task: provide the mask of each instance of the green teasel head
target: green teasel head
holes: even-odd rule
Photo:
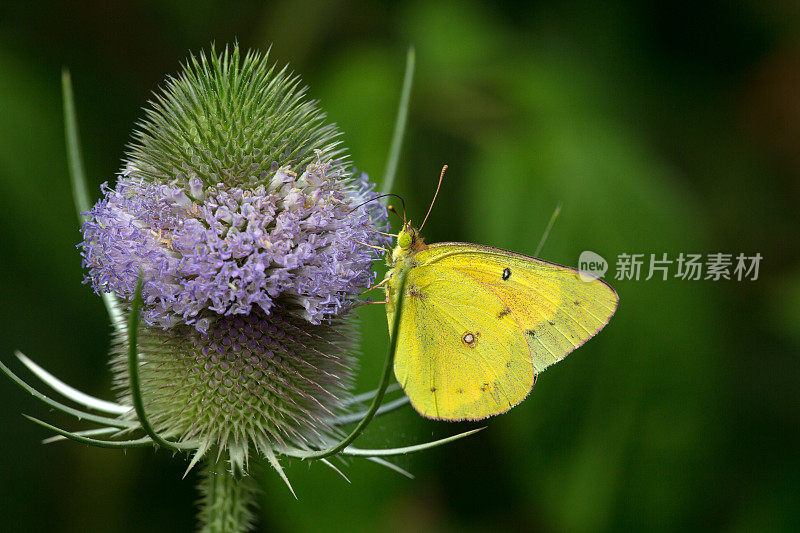
[[[192,55],[179,76],[167,78],[163,88],[152,100],[144,118],[139,124],[128,154],[128,162],[137,169],[137,175],[151,181],[176,181],[183,186],[196,177],[206,188],[221,183],[231,186],[266,184],[278,166],[288,163],[296,171],[317,160],[334,161],[339,168],[346,168],[345,151],[335,139],[341,134],[335,124],[330,124],[316,102],[305,98],[306,88],[286,67],[279,69],[268,61],[268,56],[253,51],[240,58],[239,46],[217,54],[212,46],[210,54]]]
[[[129,303],[140,275],[142,279],[142,322],[138,342],[142,397],[147,414],[159,435],[177,442],[195,442],[201,451],[227,455],[234,469],[244,469],[252,452],[269,455],[275,448],[319,449],[339,434],[331,423],[349,402],[357,353],[357,331],[349,311],[375,279],[370,266],[384,237],[375,231],[386,228],[386,214],[366,176],[353,170],[336,140],[339,133],[286,69],[277,70],[265,56],[252,53],[241,58],[237,47],[191,58],[180,75],[169,79],[146,112],[114,189],[105,185],[103,198],[87,214],[81,246],[88,281],[98,293],[113,292]],[[113,369],[122,404],[132,402],[127,363],[128,337],[124,331],[116,336]]]
[[[234,471],[247,473],[250,455],[269,458],[289,449],[308,450],[324,448],[343,435],[335,424],[338,416],[347,413],[352,401],[351,390],[357,362],[357,328],[349,317],[336,318],[327,323],[313,325],[285,310],[274,308],[270,315],[258,310],[245,316],[220,318],[205,334],[188,325],[176,326],[167,331],[157,327],[141,325],[138,333],[140,390],[148,417],[157,433],[171,441],[192,443],[201,456],[210,453],[227,460]],[[112,366],[121,404],[132,404],[128,365],[128,343],[126,335],[118,334],[114,344]],[[138,414],[131,410],[124,417],[135,423]]]

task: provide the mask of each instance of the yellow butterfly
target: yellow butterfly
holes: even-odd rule
[[[417,230],[405,222],[389,261],[392,268],[386,275],[387,313],[390,331],[393,326],[400,273],[406,273],[406,287],[394,364],[395,375],[414,408],[424,417],[446,420],[475,420],[505,412],[522,401],[532,389],[538,374],[580,346],[604,327],[616,310],[618,298],[614,290],[605,283],[572,269],[508,251],[474,244],[449,242],[426,245]]]

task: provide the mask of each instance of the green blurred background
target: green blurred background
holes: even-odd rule
[[[397,461],[417,476],[412,481],[365,460],[347,465],[348,484],[321,464],[285,463],[300,500],[294,500],[272,471],[263,473],[263,531],[351,530],[356,531],[485,531],[508,528],[548,531],[669,530],[779,531],[800,529],[799,378],[800,256],[800,10],[794,2],[744,0],[728,2],[491,2],[436,0],[409,3],[194,1],[5,3],[0,16],[0,312],[2,360],[20,369],[12,354],[19,349],[72,385],[110,400],[107,355],[109,328],[100,299],[81,281],[77,227],[66,168],[60,90],[61,66],[72,71],[87,169],[93,191],[117,172],[131,131],[152,91],[193,51],[238,39],[244,47],[271,48],[274,60],[291,63],[342,130],[355,162],[377,180],[383,173],[408,45],[417,48],[417,73],[397,188],[418,223],[431,199],[442,163],[451,167],[425,231],[428,242],[463,239],[532,254],[555,205],[563,201],[563,211],[541,255],[545,259],[574,266],[581,250],[593,250],[613,262],[619,253],[759,253],[764,257],[758,281],[612,281],[622,300],[617,314],[601,335],[541,376],[532,396],[506,415],[489,420],[485,432],[451,445]],[[190,531],[194,523],[195,479],[181,479],[186,462],[165,452],[97,450],[72,443],[38,444],[48,434],[19,416],[24,411],[70,428],[87,427],[49,411],[4,379],[1,383],[0,529],[12,531]],[[424,421],[408,407],[373,423],[360,446],[394,446],[440,437],[472,426]],[[377,380],[387,339],[381,306],[364,308],[364,353],[359,389],[370,389]]]

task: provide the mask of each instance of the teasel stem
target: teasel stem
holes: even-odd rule
[[[225,460],[216,461],[210,460],[204,463],[201,474],[199,486],[201,497],[199,504],[200,510],[198,516],[200,533],[244,533],[252,530],[255,518],[254,509],[257,502],[258,489],[252,476],[239,476],[232,473],[230,467]]]

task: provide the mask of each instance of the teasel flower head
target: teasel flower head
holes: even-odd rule
[[[296,77],[270,66],[266,57],[254,53],[240,59],[238,49],[191,58],[181,75],[169,79],[141,122],[116,186],[103,186],[103,197],[88,213],[80,246],[88,281],[98,293],[112,292],[129,304],[141,277],[142,313],[138,336],[142,399],[154,430],[167,440],[196,443],[199,457],[208,452],[229,458],[233,470],[246,470],[251,453],[269,457],[278,449],[320,449],[339,434],[329,421],[343,412],[350,398],[358,335],[348,311],[374,280],[371,264],[384,238],[376,230],[386,229],[386,214],[365,174],[355,172],[337,142],[338,131],[306,96]],[[124,331],[117,335],[113,365],[121,403],[131,403],[127,361],[128,337]]]
[[[179,77],[168,78],[139,125],[115,186],[103,185],[103,197],[91,208],[82,168],[69,72],[62,73],[68,153],[75,199],[83,223],[80,247],[87,282],[101,294],[115,330],[111,361],[119,402],[104,401],[70,387],[18,351],[17,357],[38,379],[75,405],[57,402],[24,381],[0,360],[0,372],[49,407],[102,427],[70,432],[33,417],[28,418],[58,435],[44,440],[45,444],[64,438],[96,446],[121,449],[153,445],[190,456],[187,472],[200,462],[200,531],[244,532],[253,526],[257,487],[249,474],[251,463],[268,462],[291,488],[278,457],[318,460],[342,474],[327,457],[357,455],[412,477],[382,457],[429,449],[475,433],[478,428],[428,443],[385,449],[363,449],[350,446],[373,419],[409,403],[405,396],[382,404],[391,377],[397,334],[390,340],[380,384],[375,391],[352,396],[351,388],[357,362],[358,336],[351,310],[374,280],[370,264],[387,244],[387,215],[366,175],[356,171],[337,142],[338,131],[305,93],[296,77],[271,65],[266,57],[252,52],[242,58],[237,47],[190,58]],[[414,55],[410,49],[385,185],[390,188],[396,167],[411,87]],[[397,332],[404,299],[399,297],[393,330]],[[405,277],[400,277],[398,293],[404,295]]]

